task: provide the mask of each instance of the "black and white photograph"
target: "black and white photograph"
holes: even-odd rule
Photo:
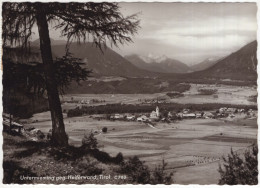
[[[258,185],[258,142],[257,68],[258,64],[257,51],[258,5],[256,1],[246,2],[149,2],[75,1],[67,2],[55,1],[5,1],[1,2],[2,82],[2,185],[26,184],[52,184],[103,185],[108,184],[117,185],[136,184],[166,185]]]

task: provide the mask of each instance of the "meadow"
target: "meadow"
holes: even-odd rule
[[[231,148],[237,152],[243,153],[247,147],[256,142],[257,136],[257,124],[256,119],[249,120],[245,120],[243,116],[236,118],[232,120],[228,119],[205,119],[185,120],[173,123],[157,123],[153,128],[144,123],[138,122],[114,121],[92,119],[88,116],[65,118],[66,130],[69,136],[69,140],[70,144],[77,146],[81,145],[81,141],[85,133],[92,131],[97,132],[95,137],[98,139],[99,149],[108,153],[113,156],[120,152],[127,158],[137,155],[150,166],[154,166],[164,159],[168,163],[167,170],[175,173],[174,178],[175,182],[179,184],[216,184],[219,178],[218,167],[222,160],[222,157],[230,153]],[[30,120],[39,121],[26,126],[33,126],[47,133],[51,127],[51,123],[47,116],[47,112],[39,114],[37,114]],[[107,133],[102,133],[101,130],[104,126],[108,128]],[[202,172],[195,175],[194,172]]]
[[[112,104],[116,103],[129,104],[138,104],[143,103],[148,100],[162,100],[169,103],[171,102],[174,103],[188,104],[189,103],[195,104],[214,103],[231,104],[252,105],[256,105],[256,101],[250,100],[252,96],[258,95],[256,88],[249,86],[241,86],[223,85],[219,85],[211,84],[213,85],[205,84],[190,84],[190,88],[186,90],[181,91],[182,95],[176,98],[171,98],[166,94],[169,92],[164,92],[149,94],[97,94],[67,94],[62,97],[63,105],[63,109],[71,109],[77,106],[82,106],[82,104],[78,104],[78,102],[83,100],[88,101],[95,99],[100,100],[106,101],[101,104]],[[204,95],[199,92],[201,89],[216,90],[215,95]],[[68,103],[64,105],[65,101],[71,101],[72,97],[75,103]],[[94,105],[101,105],[99,104],[91,104]],[[174,92],[174,90],[171,91]]]
[[[98,142],[98,146],[99,150],[106,152],[112,156],[116,156],[120,151],[125,158],[131,157],[136,155],[148,165],[153,168],[164,159],[168,164],[166,168],[168,172],[174,172],[174,181],[178,184],[217,184],[219,177],[218,166],[223,162],[222,157],[227,155],[232,149],[236,152],[241,153],[245,152],[246,148],[257,141],[257,118],[248,118],[246,113],[237,113],[234,117],[230,117],[214,119],[189,119],[168,123],[158,122],[151,126],[143,122],[129,121],[112,121],[100,118],[94,118],[98,114],[105,116],[110,113],[126,113],[129,111],[137,113],[150,113],[158,104],[161,111],[166,110],[180,110],[187,108],[194,110],[212,111],[224,107],[233,107],[257,110],[257,101],[247,100],[252,96],[258,95],[255,87],[241,86],[198,84],[190,84],[189,90],[183,91],[181,95],[177,98],[166,96],[168,93],[142,94],[68,94],[63,96],[62,100],[63,102],[62,107],[64,111],[64,120],[66,127],[66,131],[69,137],[69,142],[71,145],[80,146],[85,133],[94,132]],[[47,134],[51,128],[51,121],[49,112],[37,113],[31,118],[27,120],[26,127],[34,127],[40,129],[43,133]],[[86,111],[74,117],[68,117],[68,111],[77,107]],[[91,104],[81,104],[81,100],[86,101],[94,100],[103,102]],[[214,88],[214,93],[205,95],[201,94],[200,90],[210,91]],[[159,98],[163,99],[164,103],[147,103],[147,101],[155,101]],[[101,131],[103,127],[107,127],[106,134]]]

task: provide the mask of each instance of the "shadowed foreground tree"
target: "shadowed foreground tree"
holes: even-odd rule
[[[222,185],[226,184],[231,185],[235,185],[239,184],[246,185],[257,185],[258,183],[258,148],[257,144],[254,144],[251,148],[244,153],[244,156],[240,156],[231,149],[231,154],[228,155],[227,158],[223,158],[224,162],[223,167],[219,166],[219,172],[221,177],[218,184]]]
[[[3,87],[3,108],[4,112],[9,113],[15,116],[22,118],[28,118],[32,116],[32,113],[36,113],[42,109],[47,111],[48,107],[46,103],[47,100],[43,97],[46,91],[44,74],[43,69],[43,64],[38,62],[19,63],[19,61],[15,63],[9,58],[3,56],[2,60],[3,70],[3,75],[2,79]],[[81,59],[72,57],[71,54],[67,54],[67,55],[60,58],[56,58],[54,61],[54,66],[55,78],[57,82],[59,93],[64,93],[64,90],[67,89],[71,82],[75,82],[79,85],[81,80],[86,80],[91,71],[86,69],[87,68],[82,68],[83,62],[82,64]],[[12,54],[9,52],[4,52],[4,54]]]
[[[2,29],[3,47],[13,47],[22,46],[26,53],[29,46],[29,41],[32,34],[32,28],[36,25],[38,29],[40,41],[40,49],[43,66],[45,81],[52,121],[52,143],[57,146],[64,146],[68,145],[68,139],[66,135],[57,85],[57,81],[55,77],[49,32],[49,25],[51,24],[61,32],[61,36],[67,37],[67,51],[69,48],[69,44],[72,40],[85,41],[88,39],[94,42],[100,49],[109,41],[114,45],[117,46],[126,42],[131,42],[131,36],[136,33],[139,26],[139,21],[135,15],[125,17],[120,13],[118,4],[114,3],[56,3],[30,3],[26,2],[18,3],[14,3],[4,2],[2,8],[2,12],[3,24]]]

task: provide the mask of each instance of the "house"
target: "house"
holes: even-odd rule
[[[255,112],[251,109],[249,109],[247,113],[248,115],[252,116],[256,116]]]
[[[236,112],[237,109],[235,108],[229,108],[225,111],[229,112],[233,112],[232,113]]]
[[[179,112],[181,113],[177,113],[176,116],[182,118],[183,117],[183,113]]]
[[[115,114],[114,117],[114,119],[120,119],[120,114]]]
[[[224,117],[228,115],[224,113],[217,113],[217,117]]]
[[[154,111],[153,110],[150,114],[150,118],[153,119],[157,119],[158,117],[157,118],[157,113]]]
[[[227,109],[228,108],[224,107],[219,109],[219,113],[222,113],[226,111]]]
[[[138,116],[137,121],[139,121],[144,122],[149,120],[149,118],[144,115],[143,115],[139,117]]]
[[[241,112],[245,112],[245,109],[239,109],[238,112],[243,113]]]
[[[83,100],[81,100],[80,103],[83,104],[87,104],[87,101]]]
[[[114,119],[114,115],[112,115],[111,114],[110,119]]]
[[[183,109],[183,114],[189,113],[191,111],[188,109]]]
[[[135,120],[135,116],[133,115],[127,115],[126,118],[127,120],[131,121]]]
[[[205,112],[203,116],[204,118],[208,119],[209,118],[213,118],[215,116],[210,112]]]
[[[196,113],[196,118],[202,118],[202,113]]]
[[[117,120],[122,119],[124,119],[124,115],[118,114],[116,114],[112,116],[109,118]]]
[[[194,113],[184,113],[182,117],[185,118],[196,118],[196,114]]]

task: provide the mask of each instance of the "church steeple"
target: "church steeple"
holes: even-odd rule
[[[158,118],[159,116],[159,107],[157,105],[156,110],[156,114]]]

